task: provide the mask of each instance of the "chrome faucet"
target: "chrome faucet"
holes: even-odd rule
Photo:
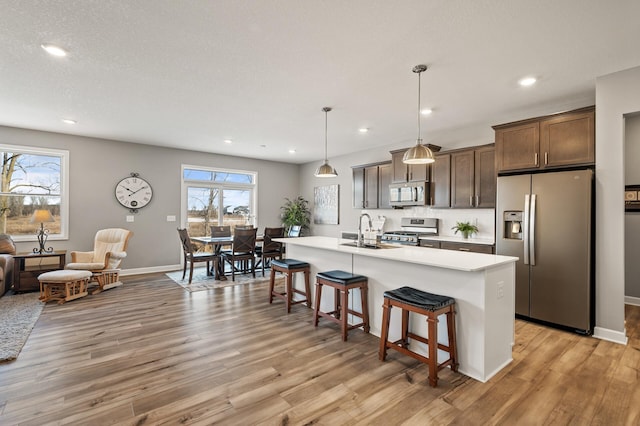
[[[365,213],[362,213],[359,218],[357,241],[357,246],[361,248],[364,244],[364,240],[362,232],[362,218],[367,216],[368,220],[368,231],[371,232],[372,228],[372,220],[369,214]]]

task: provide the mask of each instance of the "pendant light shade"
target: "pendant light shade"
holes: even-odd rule
[[[328,163],[327,150],[327,113],[333,109],[329,107],[324,107],[323,110],[325,113],[325,156],[324,163],[317,168],[315,172],[315,177],[337,177],[337,173],[335,169]]]
[[[406,151],[403,157],[403,163],[408,164],[424,164],[433,163],[435,160],[432,151],[426,146],[422,144],[420,120],[420,77],[421,73],[427,70],[427,65],[416,65],[412,71],[418,74],[418,109],[417,113],[418,119],[418,134],[416,142],[416,145]]]

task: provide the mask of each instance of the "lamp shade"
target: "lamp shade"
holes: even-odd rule
[[[409,149],[404,153],[402,161],[407,164],[426,164],[433,163],[435,160],[432,152],[429,148],[419,142],[414,146]]]
[[[324,163],[317,168],[314,175],[317,177],[337,177],[337,173],[335,169],[325,161],[325,163]]]
[[[39,210],[35,210],[30,220],[30,223],[32,223],[55,222],[55,220],[51,214],[52,213],[48,210],[44,209],[37,209]]]

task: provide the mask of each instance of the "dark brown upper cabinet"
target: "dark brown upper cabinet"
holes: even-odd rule
[[[457,150],[451,153],[451,208],[495,208],[496,181],[495,164],[495,153],[494,144],[468,149]]]
[[[495,153],[494,144],[479,146],[440,152],[435,156],[436,160],[432,167],[432,207],[441,208],[495,208],[496,183],[495,162]]]
[[[591,165],[595,164],[595,107],[591,106],[568,112],[511,123],[493,126],[495,131],[496,163],[497,172],[550,169],[570,166]]]
[[[389,187],[391,176],[391,162],[381,163],[352,167],[353,181],[353,208],[375,209],[382,208],[391,208],[389,201]]]
[[[442,152],[435,155],[435,161],[432,166],[432,186],[431,203],[432,207],[443,208],[447,208],[451,207],[451,154],[443,153]]]

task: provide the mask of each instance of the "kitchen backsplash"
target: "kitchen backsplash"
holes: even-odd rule
[[[400,222],[402,217],[426,217],[439,219],[439,235],[444,236],[457,236],[451,228],[458,222],[467,221],[478,226],[479,232],[470,238],[494,239],[495,235],[495,209],[437,209],[429,207],[412,207],[410,208],[391,210],[363,210],[371,215],[374,219],[380,216],[385,216],[384,231],[391,231],[400,229]]]

